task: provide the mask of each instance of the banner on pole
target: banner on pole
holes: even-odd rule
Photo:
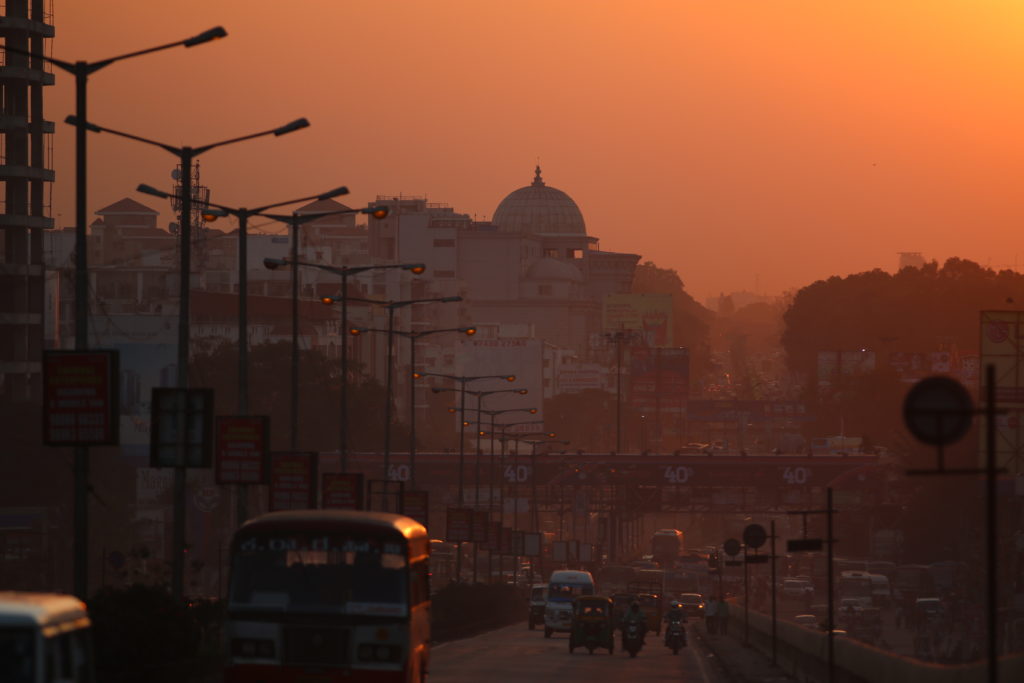
[[[473,510],[469,508],[457,507],[448,507],[446,511],[446,533],[445,540],[452,543],[468,542],[472,540]]]
[[[403,490],[402,499],[402,513],[407,516],[419,522],[425,527],[429,527],[429,492],[425,490]]]

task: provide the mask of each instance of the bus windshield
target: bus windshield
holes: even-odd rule
[[[310,532],[306,534],[291,533],[254,535],[240,539],[234,555],[230,600],[232,607],[303,612],[317,612],[387,616],[406,616],[408,607],[406,546],[399,540]]]

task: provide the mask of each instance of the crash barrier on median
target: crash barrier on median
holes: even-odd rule
[[[878,648],[844,637],[834,638],[835,683],[971,683],[985,679],[986,665],[984,661],[961,665],[939,665],[893,654]],[[808,683],[827,680],[827,633],[780,620],[777,625],[777,657],[779,666],[799,681]],[[766,656],[772,656],[771,616],[751,610],[749,614],[750,624],[749,643]],[[1024,655],[1014,655],[1000,658],[1000,681],[1024,681]],[[742,605],[732,604],[729,628],[729,636],[742,642],[744,629]]]
[[[431,598],[431,633],[434,642],[442,642],[471,636],[484,631],[526,620],[528,607],[527,594],[524,589],[506,584],[462,584],[452,583],[433,594]]]

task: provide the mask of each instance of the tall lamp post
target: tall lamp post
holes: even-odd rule
[[[467,327],[425,330],[417,332],[410,331],[394,330],[392,325],[388,329],[364,328],[351,328],[349,333],[358,334],[368,332],[394,334],[410,339],[410,368],[415,368],[416,342],[422,337],[442,333],[456,332],[471,336],[476,334],[476,328],[471,326]],[[409,448],[410,483],[411,488],[415,489],[416,421],[415,398],[415,382],[410,380],[410,404],[409,423],[410,427]],[[389,389],[388,393],[389,397],[391,393]]]
[[[465,406],[466,384],[470,382],[488,379],[498,379],[512,382],[516,381],[516,376],[511,374],[505,375],[460,376],[437,373],[420,372],[413,369],[412,376],[414,380],[426,377],[439,377],[452,380],[460,384],[460,423],[464,421],[462,417],[465,413]],[[460,424],[459,435],[459,474],[458,478],[459,500],[460,505],[465,505],[464,480],[464,440],[465,432],[464,425]]]
[[[388,315],[388,324],[386,330],[374,330],[386,332],[387,336],[387,348],[385,360],[386,368],[384,430],[384,454],[383,463],[385,480],[389,479],[389,472],[391,444],[391,412],[393,381],[393,349],[395,332],[394,325],[395,310],[417,304],[434,303],[454,303],[463,301],[461,296],[450,296],[445,297],[424,298],[390,302],[386,304]],[[356,335],[370,328],[362,328],[354,327],[349,330],[351,334]]]
[[[188,386],[189,344],[190,340],[189,299],[191,264],[191,230],[192,198],[191,171],[192,161],[200,155],[215,148],[268,135],[279,136],[310,126],[304,117],[280,127],[197,147],[186,146],[178,147],[97,125],[75,116],[68,116],[64,121],[81,129],[97,133],[108,133],[161,148],[177,157],[182,167],[181,194],[179,300],[177,366],[177,387],[184,391]],[[179,455],[178,464],[174,469],[174,517],[172,579],[172,594],[177,600],[182,597],[184,576],[185,516],[185,448],[186,430],[184,409],[178,415]]]
[[[75,349],[81,351],[88,349],[88,263],[87,240],[87,140],[85,127],[77,127],[75,142],[75,270],[74,291]],[[79,120],[87,121],[87,83],[90,75],[114,63],[135,57],[180,46],[192,47],[227,36],[226,30],[219,26],[186,39],[93,62],[79,61],[71,62],[5,45],[4,51],[43,61],[75,76],[76,115]],[[74,450],[74,538],[73,543],[74,589],[76,595],[84,600],[88,591],[88,490],[89,451],[87,446],[77,446]]]
[[[524,412],[535,415],[539,412],[537,408],[508,408],[510,409],[492,410],[478,410],[478,425],[481,427],[480,436],[489,436],[490,450],[490,489],[489,498],[492,515],[494,510],[495,494],[495,440],[495,427],[496,429],[495,416],[500,415],[518,412]],[[483,414],[490,416],[490,431],[486,432],[482,431],[483,424],[482,419]],[[454,412],[454,408],[449,408],[449,412]],[[504,495],[501,500],[504,501]]]
[[[340,343],[341,373],[340,428],[339,447],[342,471],[348,470],[348,342],[345,330],[348,324],[348,280],[349,276],[375,270],[396,269],[407,270],[416,275],[422,274],[427,267],[422,263],[385,264],[362,266],[332,266],[298,260],[297,257],[292,259],[264,259],[264,266],[271,270],[290,265],[315,268],[340,276],[342,285],[340,297],[330,297],[331,301],[341,299],[341,310]],[[387,207],[378,206],[369,211],[370,215],[377,219],[385,218],[388,213]]]
[[[536,461],[536,453],[538,445],[549,444],[556,444],[567,445],[571,442],[567,440],[549,440],[529,441],[525,441],[531,445],[531,491],[534,503],[533,508],[533,524],[535,532],[540,530],[539,517],[539,504],[537,490]],[[547,436],[554,437],[555,433],[549,433]]]
[[[477,417],[478,435],[475,462],[475,473],[474,482],[475,486],[474,507],[480,507],[479,497],[481,482],[481,464],[482,450],[479,437],[485,436],[481,419],[481,415],[485,412],[482,408],[482,399],[488,395],[503,393],[513,393],[523,395],[528,394],[528,389],[509,389],[485,391],[468,391],[464,392],[477,398],[477,408],[468,410],[475,410]],[[474,423],[466,419],[466,415],[462,413],[463,427]],[[435,388],[433,392],[453,391],[453,389]],[[492,440],[491,456],[493,456],[493,438]],[[456,412],[453,408],[448,412]],[[493,496],[493,486],[490,492]]]

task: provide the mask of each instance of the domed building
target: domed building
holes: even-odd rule
[[[575,202],[565,192],[546,185],[541,176],[539,164],[535,169],[535,177],[531,185],[515,190],[502,200],[494,213],[492,221],[502,231],[530,234],[561,235],[587,235],[582,214]]]

